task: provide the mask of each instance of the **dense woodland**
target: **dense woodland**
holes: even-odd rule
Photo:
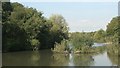
[[[63,16],[59,15],[50,15],[52,16],[48,19],[44,17],[42,12],[38,12],[37,10],[33,8],[29,8],[25,7],[21,4],[17,3],[12,3],[6,2],[8,3],[3,3],[2,6],[3,9],[2,16],[3,14],[2,18],[3,32],[2,30],[3,40],[3,52],[10,51],[17,51],[26,50],[30,50],[35,47],[39,48],[40,49],[49,49],[54,48],[54,44],[56,43],[60,43],[63,39],[68,39],[68,29],[67,24]]]
[[[62,15],[56,14],[50,16],[52,17],[47,18],[43,16],[43,12],[39,11],[38,11],[34,8],[30,8],[26,7],[19,3],[15,3],[5,2],[3,3],[2,4],[2,38],[2,48],[3,52],[18,51],[29,50],[33,50],[34,48],[43,49],[48,49],[59,50],[63,49],[63,50],[67,49],[68,41],[73,45],[75,50],[82,50],[86,47],[93,47],[91,46],[95,43],[93,42],[104,43],[110,43],[116,45],[118,45],[120,42],[120,21],[120,17],[118,16],[113,18],[106,27],[108,28],[105,30],[101,29],[97,31],[93,32],[72,32],[74,33],[69,32],[69,28],[65,19]],[[113,46],[112,44],[112,47],[119,47],[117,46]],[[111,50],[113,50],[112,48]]]

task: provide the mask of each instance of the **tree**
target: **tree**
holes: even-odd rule
[[[28,49],[29,42],[28,44],[26,37],[27,39],[27,35],[24,30],[25,29],[21,29],[18,25],[10,23],[5,23],[7,24],[4,24],[2,32],[3,37],[2,44],[3,45],[2,48],[3,52],[12,51],[19,51]]]
[[[29,43],[27,39],[28,38],[27,34],[24,29],[25,28],[21,28],[21,26],[17,23],[21,21],[20,20],[22,19],[18,18],[20,14],[18,16],[17,13],[15,14],[15,8],[12,6],[14,5],[9,2],[4,2],[2,5],[2,11],[3,9],[2,14],[2,43],[3,47],[2,45],[3,51],[3,52],[12,51],[19,51],[23,50],[30,49],[29,45],[28,47]],[[13,12],[14,13],[16,16],[13,16]]]
[[[51,37],[52,35],[52,40],[54,43],[55,45],[55,42],[59,43],[64,39],[68,39],[68,31],[69,29],[65,20],[64,17],[58,14],[53,14],[49,19],[50,23],[51,21],[53,25],[50,31]]]
[[[78,50],[84,50],[84,48],[92,47],[93,43],[93,41],[91,37],[90,38],[88,34],[83,32],[84,33],[76,32],[74,33],[72,33],[70,39],[71,39],[70,42],[71,42],[73,46],[75,51]]]
[[[113,43],[118,43],[120,38],[120,25],[119,24],[120,24],[120,16],[115,17],[110,21],[110,23],[107,25],[107,29],[106,28],[107,36],[109,38],[113,39],[109,41],[113,42]],[[108,40],[109,40],[109,39]]]
[[[11,22],[16,23],[16,25],[19,25],[19,27],[24,29],[27,34],[28,37],[27,40],[32,43],[28,46],[32,48],[33,48],[33,43],[30,41],[35,39],[39,41],[41,40],[37,39],[39,37],[37,37],[40,32],[41,28],[41,26],[42,28],[46,20],[45,19],[42,15],[42,13],[37,11],[36,9],[32,8],[27,8],[22,5],[23,4],[16,3],[12,3],[12,6],[14,10],[13,11],[11,14],[10,18]],[[21,10],[23,11],[18,11]],[[38,47],[40,47],[39,45]]]
[[[2,22],[5,23],[5,21],[9,20],[9,16],[11,15],[12,10],[13,10],[10,2],[3,2],[2,5]]]
[[[118,21],[120,17],[114,17],[107,26],[107,30],[105,31],[107,31],[107,35],[113,35],[118,32]]]
[[[99,29],[101,30],[96,31],[94,35],[94,38],[95,42],[105,42],[105,39],[106,33],[103,29]]]
[[[52,42],[52,37],[50,33],[50,28],[51,30],[52,24],[48,21],[47,21],[43,23],[39,30],[40,31],[37,36],[38,39],[41,43],[40,49],[49,49],[53,47],[54,46],[54,42]]]

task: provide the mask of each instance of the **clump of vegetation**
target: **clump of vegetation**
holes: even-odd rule
[[[106,35],[106,32],[102,29],[99,30],[95,32],[93,37],[94,41],[95,42],[99,43],[103,43],[106,42],[106,37],[105,39]]]
[[[39,40],[35,39],[32,39],[31,41],[32,49],[35,50],[33,49],[38,49],[40,45],[40,44]]]
[[[55,47],[53,51],[54,52],[64,53],[65,51],[66,46],[67,48],[67,42],[68,41],[65,40],[61,41],[61,43],[57,43],[54,45]]]
[[[106,46],[99,46],[97,47],[92,47],[92,49],[90,49],[97,53],[102,53],[106,50]]]
[[[70,39],[74,49],[74,51],[78,51],[76,50],[80,51],[84,51],[89,48],[92,47],[92,46],[94,43],[92,38],[85,33],[81,33],[75,32],[77,33],[72,33]]]

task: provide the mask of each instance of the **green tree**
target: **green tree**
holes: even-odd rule
[[[2,22],[5,23],[5,21],[9,20],[9,16],[11,15],[12,10],[13,10],[10,2],[3,2],[2,5]]]
[[[22,28],[20,28],[20,26],[11,20],[13,20],[11,17],[12,13],[14,10],[14,9],[11,3],[9,2],[5,2],[3,3],[2,4],[2,48],[3,52],[12,51],[17,51],[29,49],[28,44],[29,46],[29,42],[27,40],[28,37],[24,29]]]
[[[16,23],[18,26],[19,24],[19,27],[24,29],[27,34],[28,38],[26,39],[30,42],[32,42],[30,41],[38,38],[38,36],[37,38],[38,34],[40,34],[42,28],[45,24],[46,21],[42,15],[42,13],[37,11],[36,9],[32,8],[27,8],[22,5],[18,3],[12,3],[13,9],[14,9],[12,13],[11,14],[10,18],[11,22]],[[31,43],[32,44],[28,46],[32,48],[34,46],[30,46],[34,44]],[[21,10],[23,11],[18,11]]]
[[[52,24],[48,21],[47,21],[43,23],[39,30],[40,31],[37,36],[38,39],[41,43],[40,49],[48,49],[52,48],[53,45],[54,47],[54,42],[52,42],[51,37],[52,39],[50,32],[50,28],[51,30]]]
[[[105,40],[106,32],[102,29],[99,30],[94,33],[94,38],[95,42],[105,42]]]
[[[71,37],[71,42],[75,50],[84,50],[84,48],[88,47],[92,47],[93,43],[93,41],[91,37],[90,38],[88,34],[83,32],[84,33],[76,32],[76,33],[72,33],[70,39]]]
[[[21,29],[18,25],[10,23],[6,23],[5,25],[4,23],[2,30],[3,28],[2,33],[3,37],[2,44],[2,48],[3,52],[12,51],[19,51],[28,49],[28,46],[26,46],[30,43],[28,43],[26,37],[27,39],[27,35],[24,30],[25,29]]]
[[[55,42],[59,43],[64,39],[68,39],[68,31],[69,29],[66,21],[63,16],[62,16],[58,14],[53,14],[49,19],[50,23],[51,21],[53,25],[50,31],[51,36],[52,38],[51,37],[52,41],[52,43],[53,41],[55,45]]]
[[[118,17],[114,17],[107,26],[107,29],[106,29],[108,40],[114,43],[118,43],[120,38],[120,24],[119,26],[120,22],[120,16],[116,16]],[[112,40],[109,39],[110,37],[111,39]]]

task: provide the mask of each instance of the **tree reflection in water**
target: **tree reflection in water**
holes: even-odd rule
[[[95,62],[93,56],[98,55],[98,53],[96,54],[60,54],[56,53],[58,54],[53,54],[51,51],[47,50],[43,50],[39,51],[27,51],[19,52],[7,53],[3,53],[3,65],[6,66],[94,66],[95,64]],[[116,64],[117,65],[118,60],[116,58],[118,57],[112,56],[108,54],[108,56],[113,64]]]
[[[94,64],[94,57],[93,59],[92,55],[86,54],[81,54],[77,55],[74,55],[74,62],[75,66],[90,66]]]
[[[120,60],[120,48],[118,44],[112,44],[108,46],[106,47],[108,47],[107,51],[107,55],[110,60],[112,63],[112,65],[115,65],[120,66],[120,62],[119,64]]]
[[[107,53],[108,58],[109,58],[112,63],[112,65],[119,65],[120,66],[120,64],[118,64],[119,59],[118,56],[119,55],[115,55],[113,54]]]
[[[94,58],[92,56],[94,55],[90,54],[51,54],[53,53],[49,54],[51,53],[45,53],[37,52],[35,53],[31,56],[31,62],[35,62],[34,63],[33,65],[44,66],[89,66],[94,65]],[[39,53],[39,55],[37,54]]]
[[[67,66],[69,62],[69,54],[53,54],[52,58],[53,56],[53,61],[52,59],[51,63],[52,61],[51,66]]]

